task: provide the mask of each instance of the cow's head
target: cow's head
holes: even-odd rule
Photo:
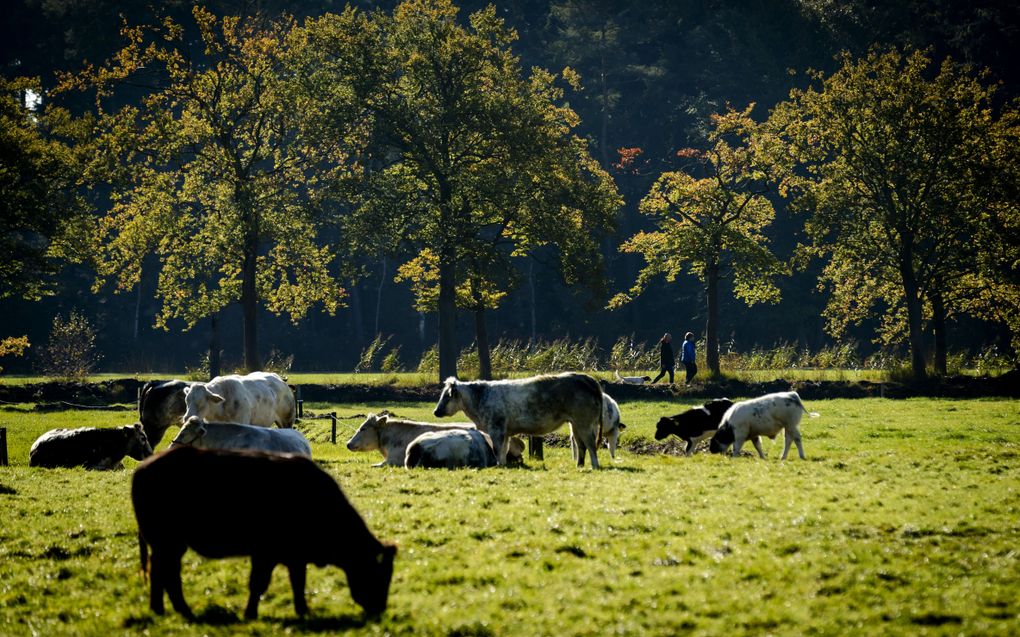
[[[446,380],[437,405],[433,413],[437,417],[444,417],[451,416],[464,409],[463,391],[456,378],[451,377]]]
[[[146,383],[143,387],[139,403],[139,418],[151,447],[158,446],[162,440],[166,430],[170,425],[180,423],[186,409],[184,391],[188,386],[187,382],[179,380],[173,380],[164,382],[152,381]]]
[[[207,432],[207,424],[200,418],[196,417],[192,417],[186,420],[186,421],[177,435],[171,442],[171,447],[176,446],[200,446],[201,441]]]
[[[126,447],[126,455],[136,460],[142,460],[153,453],[153,452],[141,423],[136,423],[132,425],[128,425],[123,428],[127,442]]]
[[[213,405],[219,404],[224,402],[224,397],[214,393],[208,389],[206,385],[202,383],[197,383],[184,389],[184,396],[186,408],[183,418],[186,421],[192,418],[205,416],[208,409]]]
[[[384,413],[379,415],[373,414],[369,414],[367,418],[347,443],[347,449],[353,451],[370,451],[380,449],[379,428],[385,426],[388,421],[388,416]]]
[[[710,441],[710,451],[717,454],[725,452],[735,441],[735,436],[732,425],[727,422],[720,427]]]
[[[352,598],[362,607],[367,615],[374,616],[381,614],[386,609],[390,584],[392,576],[394,558],[397,552],[397,546],[390,544],[381,544],[377,552],[357,556],[355,560],[345,560],[345,569]]]
[[[673,418],[669,417],[661,417],[656,425],[655,440],[660,441],[666,438],[670,435],[676,432],[676,425]]]

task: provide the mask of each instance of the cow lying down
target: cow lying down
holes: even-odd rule
[[[808,413],[813,418],[820,416],[815,412],[808,412],[797,393],[792,391],[769,394],[758,398],[735,403],[725,412],[720,426],[710,443],[711,453],[722,453],[732,444],[734,457],[738,456],[745,440],[751,440],[761,458],[765,458],[759,437],[763,435],[773,439],[781,431],[785,432],[784,450],[781,459],[786,460],[791,444],[795,442],[801,459],[805,459],[799,428],[799,424],[804,413]]]
[[[676,435],[687,443],[685,451],[685,456],[691,456],[700,442],[711,437],[719,427],[724,414],[734,403],[724,398],[711,401],[700,407],[696,407],[671,417],[661,417],[656,427],[655,440],[662,440],[671,435]]]
[[[181,560],[188,547],[208,558],[251,556],[251,569],[245,618],[256,619],[260,596],[267,590],[275,565],[284,564],[289,572],[296,614],[303,617],[309,610],[304,596],[307,564],[338,566],[345,571],[351,596],[369,615],[379,614],[386,609],[396,547],[377,540],[331,476],[306,457],[254,452],[175,447],[142,463],[134,473],[131,492],[138,528],[142,570],[148,570],[148,551],[151,546],[150,608],[159,615],[164,613],[164,590],[169,596],[175,610],[190,619],[194,617],[182,593]]]
[[[141,461],[153,453],[140,423],[114,428],[101,428],[89,427],[74,429],[56,429],[46,432],[33,443],[29,453],[29,466],[52,468],[63,467],[83,467],[94,470],[106,470],[123,468],[122,461],[125,456]]]
[[[484,468],[497,465],[491,441],[488,435],[475,429],[450,429],[445,431],[426,432],[414,439],[407,447],[404,466],[409,469],[418,467],[431,468]]]
[[[436,424],[412,421],[394,418],[384,414],[369,414],[366,419],[348,442],[346,447],[352,451],[379,451],[385,460],[372,466],[405,466],[408,445],[422,434],[430,432],[457,430],[476,430],[475,424],[469,423]]]
[[[192,417],[187,420],[177,435],[171,442],[171,446],[190,446],[209,449],[245,449],[277,453],[292,453],[311,458],[311,446],[302,433],[295,429],[274,429],[234,423],[208,423],[197,417]]]

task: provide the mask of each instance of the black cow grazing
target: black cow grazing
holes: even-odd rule
[[[725,413],[734,403],[726,398],[709,401],[700,407],[693,408],[671,417],[662,417],[656,425],[655,440],[662,440],[673,434],[687,442],[685,454],[690,457],[699,443],[713,435],[719,427]]]
[[[143,387],[139,404],[139,419],[153,448],[159,445],[167,429],[172,425],[180,425],[187,408],[185,400],[184,389],[195,383],[178,380],[168,381],[149,381]]]
[[[288,567],[296,612],[301,617],[308,612],[304,591],[307,563],[338,566],[345,571],[352,597],[369,615],[377,615],[386,609],[396,547],[377,541],[331,476],[306,457],[286,454],[179,447],[160,453],[140,465],[133,476],[132,497],[138,526],[142,571],[146,571],[148,547],[152,547],[150,606],[157,615],[164,612],[163,591],[167,593],[175,610],[190,620],[194,617],[182,594],[181,558],[189,547],[207,558],[251,556],[249,596],[244,616],[249,619],[257,618],[259,598],[267,590],[274,567],[279,563]]]
[[[73,429],[56,429],[46,432],[33,443],[29,453],[29,466],[53,468],[62,467],[82,467],[95,470],[106,470],[124,468],[121,462],[126,455],[137,460],[142,460],[153,453],[141,425],[135,424],[112,428],[101,428],[89,427]]]

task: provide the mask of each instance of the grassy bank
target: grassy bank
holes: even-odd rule
[[[364,623],[338,568],[309,569],[308,598],[314,617],[298,623],[284,572],[278,569],[256,622],[239,622],[246,596],[248,561],[185,557],[184,592],[205,624],[194,628],[173,614],[160,618],[147,612],[147,589],[138,574],[135,526],[128,498],[131,471],[108,473],[27,468],[27,450],[36,436],[53,427],[124,424],[132,419],[124,412],[74,411],[39,414],[24,406],[0,409],[0,426],[7,427],[12,467],[0,469],[0,634],[23,635],[331,633],[352,628],[357,634],[489,635],[864,634],[1015,634],[1020,618],[1020,404],[1006,400],[863,399],[808,402],[822,417],[802,424],[808,461],[778,462],[782,438],[764,443],[770,459],[641,455],[624,451],[600,473],[572,468],[567,448],[546,449],[546,460],[518,470],[412,472],[370,467],[380,456],[354,453],[329,443],[329,421],[301,422],[319,461],[335,476],[378,536],[400,544],[388,611],[379,622]],[[657,417],[683,409],[683,402],[621,404],[627,428],[623,442],[651,438]],[[316,405],[311,410],[339,412],[342,443],[367,413],[388,405]],[[432,403],[404,403],[395,409],[401,416],[429,419]]]

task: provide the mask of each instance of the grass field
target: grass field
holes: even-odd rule
[[[0,469],[0,635],[232,635],[333,633],[415,635],[919,635],[1017,635],[1020,628],[1020,402],[1007,400],[809,400],[807,406],[823,415],[802,424],[807,460],[778,461],[783,437],[764,443],[769,459],[720,457],[700,453],[691,458],[622,452],[599,473],[572,467],[568,448],[546,448],[546,460],[521,469],[411,471],[370,467],[380,456],[353,453],[329,443],[329,421],[302,422],[319,462],[335,476],[378,537],[400,544],[388,610],[379,621],[364,622],[338,568],[309,568],[308,599],[313,615],[305,622],[296,619],[284,569],[278,569],[255,622],[239,621],[246,598],[248,560],[206,560],[190,552],[185,558],[184,591],[203,624],[193,627],[172,613],[160,618],[147,611],[147,589],[138,572],[135,526],[129,500],[130,470],[110,473],[27,468],[27,450],[36,436],[53,427],[126,424],[133,420],[133,411],[34,412],[29,405],[0,408],[0,427],[7,427],[12,467]],[[651,438],[658,416],[678,412],[686,403],[621,403],[626,430],[621,444]],[[366,414],[392,405],[319,405],[313,411],[338,411],[344,442]],[[431,403],[396,405],[400,416],[430,419]]]

